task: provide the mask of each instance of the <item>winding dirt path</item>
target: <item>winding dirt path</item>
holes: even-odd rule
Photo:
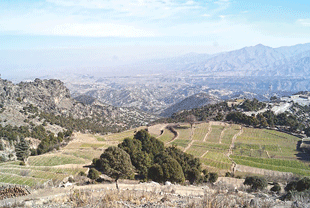
[[[243,130],[242,125],[240,131],[233,136],[231,145],[230,146],[229,150],[227,154],[228,158],[232,153],[232,149],[233,149],[236,138],[242,134],[243,132]]]
[[[191,147],[195,140],[193,140],[193,138],[194,132],[192,128],[191,130],[191,134],[190,139],[191,141],[188,145],[184,150],[185,153],[190,147]]]
[[[231,153],[232,155],[232,149],[233,149],[236,138],[242,134],[243,133],[243,129],[241,125],[240,130],[240,131],[233,136],[231,145],[230,146],[229,150],[227,154],[227,156],[231,161],[232,163],[231,170],[234,174],[235,173],[237,166],[237,165],[232,158],[230,158]]]
[[[172,127],[170,128],[173,128],[176,133],[173,139],[166,143],[166,145],[168,145],[172,143],[173,142],[178,139],[179,136],[179,132],[177,131]],[[170,131],[170,130],[166,128],[166,129]],[[173,131],[172,133],[174,133]]]
[[[149,134],[150,133],[157,136],[155,137],[158,138],[161,136],[162,136],[163,132],[169,124],[159,124],[155,125],[148,127]]]
[[[211,126],[211,122],[209,122],[208,131],[203,140],[203,142],[206,142],[208,136],[212,130]]]
[[[191,140],[191,141],[188,145],[184,150],[185,153],[190,147],[191,147],[195,140]]]

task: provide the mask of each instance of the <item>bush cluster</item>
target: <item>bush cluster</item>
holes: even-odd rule
[[[122,163],[129,167],[133,164],[138,179],[143,180],[147,180],[149,179],[158,182],[163,182],[167,181],[181,183],[187,180],[191,183],[200,182],[204,181],[201,172],[201,164],[200,160],[192,155],[183,152],[174,146],[165,148],[163,143],[150,135],[146,130],[140,130],[135,134],[133,139],[127,138],[116,148],[118,148],[117,152],[123,151],[128,154],[129,162],[122,159]],[[106,150],[99,159],[94,158],[93,163],[98,170],[102,170],[106,174],[112,176],[117,174],[112,174],[113,170],[117,169],[118,173],[124,171],[116,165],[118,164],[117,160],[120,160],[120,156],[116,157],[114,156],[120,154],[115,152],[107,157]],[[217,179],[217,174],[209,173],[211,174],[207,177],[211,179],[206,182],[215,182]],[[121,155],[125,155],[122,152]],[[111,163],[110,161],[116,161]],[[118,159],[113,159],[114,157]],[[111,149],[112,147],[107,148]],[[108,158],[110,159],[103,159]]]
[[[262,190],[267,187],[268,184],[266,179],[264,177],[254,176],[248,176],[247,178],[246,176],[244,183],[242,184],[250,186],[252,190],[256,191],[258,190]]]

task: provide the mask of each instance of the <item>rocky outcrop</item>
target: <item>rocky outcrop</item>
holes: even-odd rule
[[[13,161],[15,161],[17,159],[16,155],[15,148],[14,144],[12,142],[1,139],[0,140],[0,162]]]
[[[70,116],[76,119],[81,119],[88,118],[93,119],[99,122],[104,126],[113,125],[118,125],[127,128],[145,125],[150,121],[156,119],[156,117],[135,108],[120,108],[107,105],[95,100],[89,103],[79,102],[71,97],[70,92],[63,82],[54,79],[46,80],[35,79],[33,82],[22,82],[18,84],[15,84],[9,81],[0,79],[0,124],[4,126],[9,124],[13,126],[29,126],[30,122],[35,125],[39,125],[44,122],[37,117],[38,112],[43,112],[50,113],[55,115]],[[25,112],[25,108],[31,108],[30,111],[34,114],[30,115]]]

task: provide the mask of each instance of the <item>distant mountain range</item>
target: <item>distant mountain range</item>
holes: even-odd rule
[[[70,76],[64,74],[57,77],[49,77],[63,80],[72,93],[73,96],[83,100],[84,102],[89,101],[83,95],[90,96],[106,104],[121,107],[135,107],[147,112],[159,115],[169,115],[175,110],[192,108],[202,105],[202,101],[191,96],[202,93],[204,93],[213,98],[209,100],[205,99],[206,103],[216,100],[222,100],[237,97],[257,98],[260,100],[265,100],[274,95],[280,96],[287,95],[301,91],[310,91],[310,43],[274,48],[262,45],[261,44],[232,51],[209,55],[192,53],[178,57],[152,60],[137,63],[133,65],[117,68],[114,76],[103,77],[98,70],[88,74],[70,74]],[[124,69],[124,73],[118,72]]]
[[[226,76],[286,76],[284,77],[292,76],[296,77],[309,76],[309,71],[310,67],[309,63],[310,53],[310,43],[306,44],[285,47],[273,48],[260,44],[255,46],[247,47],[237,50],[216,54],[211,56],[199,54],[189,54],[186,58],[187,63],[181,67],[182,71],[185,71],[193,73],[199,73],[211,75]],[[182,61],[178,61],[178,59],[170,59],[170,61],[175,60],[177,65],[180,65],[176,62],[180,62],[184,63],[184,58],[180,57]]]

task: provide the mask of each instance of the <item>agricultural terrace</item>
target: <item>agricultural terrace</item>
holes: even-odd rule
[[[188,153],[200,158],[204,166],[211,170],[218,171],[229,171],[231,167],[232,162],[226,154],[227,154],[233,138],[235,134],[239,133],[241,128],[239,125],[230,125],[218,122],[214,122],[210,123],[206,123],[194,124],[192,131],[188,124],[181,124],[180,127],[174,129],[178,132],[178,137],[174,139],[171,143],[167,144],[169,140],[173,135],[170,135],[169,139],[163,140],[165,133],[159,138],[162,141],[167,145],[176,145],[182,150]]]
[[[97,140],[100,141],[116,141],[121,142],[125,139],[123,138],[133,138],[134,134],[138,131],[142,129],[144,129],[147,127],[138,127],[140,128],[133,129],[118,133],[102,136],[102,138]]]
[[[177,127],[175,127],[175,129],[178,133],[178,136],[171,144],[178,146],[180,149],[184,150],[190,143],[192,139],[192,131],[193,130],[194,132],[194,127],[191,131],[191,129],[189,125],[188,124],[184,124]]]
[[[202,124],[198,124],[194,126],[194,130],[193,139],[199,141],[203,141],[205,137],[209,131],[209,128],[210,124],[208,123],[200,123]]]
[[[163,134],[157,138],[159,140],[166,144],[167,143],[171,141],[172,141],[175,136],[169,129],[164,129],[163,132]]]
[[[243,134],[237,137],[234,146],[233,154],[231,157],[237,164],[249,166],[259,168],[272,170],[276,171],[287,172],[291,172],[300,175],[310,175],[310,169],[309,164],[298,160],[297,156],[296,156],[299,152],[296,150],[297,144],[300,139],[292,135],[272,130],[248,128],[243,128]]]
[[[207,141],[213,143],[220,143],[220,139],[222,131],[224,130],[225,126],[219,125],[211,125],[211,131],[207,138]]]
[[[178,133],[180,135],[167,145],[177,145],[180,149],[200,158],[204,166],[211,170],[223,172],[224,171],[230,171],[232,166],[232,161],[236,162],[237,164],[260,168],[285,172],[290,172],[302,175],[309,175],[309,165],[303,162],[298,160],[296,146],[300,139],[291,135],[273,130],[249,128],[242,127],[242,131],[240,125],[231,124],[226,124],[218,122],[213,122],[209,123],[202,123],[194,125],[191,133],[190,125],[184,124],[175,129]],[[173,137],[172,133],[168,136],[169,132],[166,129],[161,139],[166,145]],[[232,146],[232,154],[229,158],[227,154]]]
[[[73,140],[65,147],[60,150],[45,154],[36,156],[30,156],[27,161],[25,166],[19,165],[20,161],[0,163],[0,184],[12,184],[34,186],[41,186],[47,183],[61,182],[65,178],[71,175],[75,175],[83,171],[84,173],[88,170],[86,166],[91,164],[93,158],[98,158],[103,152],[103,150],[109,146],[118,144],[120,139],[120,134],[115,134],[116,141],[113,141],[112,137],[105,138],[99,135],[83,134],[77,133],[73,136]],[[135,134],[133,129],[132,131],[128,131],[122,134],[125,137]]]
[[[297,144],[300,139],[294,136],[284,133],[272,130],[248,128],[243,128],[243,134],[237,137],[234,147],[234,155],[246,156],[253,157],[274,158],[281,159],[297,159],[296,155],[298,152],[296,149]]]

